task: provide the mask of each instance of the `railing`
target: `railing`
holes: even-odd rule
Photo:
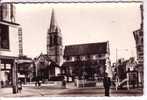
[[[122,86],[126,81],[127,85],[127,89],[129,90],[129,82],[128,78],[126,78],[121,81],[119,81],[121,80],[117,77],[115,81],[115,89],[118,90],[118,87]]]
[[[97,77],[96,82],[96,87],[99,88],[103,88],[103,77]]]

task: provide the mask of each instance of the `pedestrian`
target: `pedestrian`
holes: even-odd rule
[[[103,81],[103,83],[105,90],[105,96],[110,96],[110,92],[109,94],[110,90],[111,82],[110,77],[108,77],[108,73],[105,73]]]
[[[133,89],[135,89],[137,83],[136,80],[137,78],[135,74],[133,74],[132,85],[133,85]]]
[[[2,89],[4,87],[4,83],[2,79],[1,84]]]
[[[42,86],[41,85],[41,81],[39,79],[38,83],[38,87]]]
[[[37,87],[37,82],[35,82],[35,87]]]
[[[22,89],[22,83],[20,79],[18,82],[18,92],[21,93]]]
[[[63,79],[62,84],[63,87],[66,88],[66,83],[65,79]]]

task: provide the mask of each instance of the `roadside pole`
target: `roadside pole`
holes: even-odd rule
[[[127,89],[129,90],[130,89],[129,84],[129,73],[127,71]]]
[[[1,59],[0,62],[0,89],[2,87],[1,84]]]
[[[12,70],[12,88],[13,94],[14,94],[18,93],[17,88],[17,64],[15,60],[13,61]]]

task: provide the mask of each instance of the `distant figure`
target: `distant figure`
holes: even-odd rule
[[[65,89],[66,87],[66,83],[65,78],[62,82],[62,85]]]
[[[22,83],[19,79],[18,84],[18,92],[21,93],[22,89]]]
[[[137,78],[135,74],[133,74],[133,81],[132,79],[133,90],[135,88],[137,83],[136,80]]]
[[[41,81],[38,81],[38,85],[40,88],[41,85]]]
[[[1,86],[3,89],[4,85],[4,82],[2,80],[1,82]]]
[[[35,86],[37,87],[37,82],[35,82]]]
[[[108,78],[108,73],[105,73],[104,80],[103,78],[103,83],[105,90],[105,96],[110,96],[109,93],[110,87],[111,85],[111,81],[109,76]]]

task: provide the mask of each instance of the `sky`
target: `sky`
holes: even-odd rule
[[[23,33],[23,44],[24,54],[30,57],[34,57],[38,56],[41,52],[46,53],[47,30],[48,30],[50,23],[51,12],[54,8],[56,20],[61,30],[63,38],[63,45],[78,44],[88,43],[101,42],[109,41],[110,47],[110,58],[112,62],[116,60],[116,49],[117,47],[117,52],[118,58],[123,58],[127,59],[132,56],[136,56],[136,47],[134,38],[133,33],[133,31],[139,29],[141,21],[140,10],[139,5],[140,7],[140,3],[83,3],[85,4],[79,3],[75,3],[77,4],[71,3],[60,3],[54,4],[50,3],[46,4],[15,4],[16,8],[16,22],[20,24],[21,24],[22,29]]]

